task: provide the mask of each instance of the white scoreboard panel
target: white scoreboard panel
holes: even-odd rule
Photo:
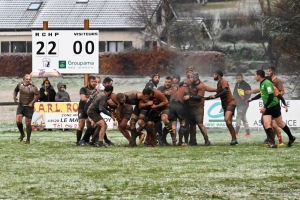
[[[32,31],[32,72],[39,72],[53,70],[60,72],[58,73],[78,74],[95,73],[99,73],[99,30],[40,30],[38,31]]]

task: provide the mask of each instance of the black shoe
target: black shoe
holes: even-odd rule
[[[26,134],[21,134],[19,138],[18,137],[18,142],[22,142],[23,140],[26,136]]]
[[[109,146],[114,146],[114,143],[109,140],[105,141],[105,143]]]
[[[94,147],[101,148],[105,148],[107,147],[103,144],[104,143],[99,141],[95,143],[94,142]]]
[[[277,144],[268,144],[268,146],[266,147],[271,148],[277,148]]]
[[[79,142],[79,146],[87,146],[89,144],[83,140],[80,140]]]
[[[165,141],[166,142],[162,142],[161,145],[164,146],[170,146],[170,144],[169,143]]]
[[[263,142],[263,144],[268,144],[269,142],[268,138],[266,138]]]
[[[236,140],[232,140],[230,143],[230,145],[237,145],[238,143],[238,141]]]
[[[296,139],[293,135],[293,139],[288,142],[287,147],[291,147],[294,142],[295,142]]]
[[[197,146],[199,144],[196,142],[191,142],[190,140],[189,145],[192,146]]]
[[[79,142],[81,141],[77,142],[75,142],[76,147],[77,146],[80,146]]]
[[[206,140],[204,144],[206,146],[211,146],[211,142],[208,140]]]

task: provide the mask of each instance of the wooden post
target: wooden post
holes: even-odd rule
[[[84,22],[84,30],[89,30],[89,19],[85,19]],[[84,74],[84,85],[88,85],[88,80],[89,74]]]
[[[43,30],[48,30],[48,21],[43,21]]]
[[[48,21],[43,21],[43,30],[48,30]],[[44,77],[43,79],[43,83],[45,80],[48,80],[48,77]]]

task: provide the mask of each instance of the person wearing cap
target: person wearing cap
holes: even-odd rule
[[[224,110],[224,118],[227,127],[230,132],[232,139],[230,143],[230,145],[234,145],[238,144],[238,143],[235,130],[232,124],[232,120],[235,110],[236,106],[236,102],[232,94],[229,86],[228,81],[223,78],[223,72],[220,70],[216,70],[213,76],[214,80],[218,82],[217,85],[217,90],[215,95],[211,95],[210,94],[209,99],[215,99],[220,97],[221,99],[221,103]]]
[[[173,88],[175,85],[178,89],[179,83],[181,79],[180,75],[176,74],[174,75],[173,75],[172,80],[172,84]]]
[[[189,94],[184,96],[183,99],[188,102],[189,109],[190,135],[190,140],[189,144],[192,145],[197,145],[196,134],[196,125],[197,125],[201,132],[205,141],[204,143],[206,146],[210,146],[211,144],[208,138],[207,131],[203,123],[204,113],[204,105],[205,99],[204,97],[205,91],[212,92],[216,92],[217,90],[206,85],[202,82],[200,81],[198,72],[193,71],[190,75],[190,79],[191,83],[189,87]]]
[[[149,81],[145,86],[145,88],[156,89],[158,88],[158,84],[160,80],[160,76],[159,74],[156,74],[152,75],[151,81],[150,79]]]

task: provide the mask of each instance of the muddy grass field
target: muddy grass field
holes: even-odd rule
[[[226,130],[209,129],[209,136],[213,145],[209,147],[203,146],[203,138],[198,132],[197,137],[199,145],[183,147],[176,146],[148,148],[141,144],[135,148],[128,148],[124,146],[128,143],[119,132],[108,131],[108,136],[116,145],[107,148],[79,147],[74,146],[75,136],[75,131],[42,131],[33,133],[31,146],[17,141],[18,132],[0,132],[0,165],[1,171],[0,192],[0,199],[299,199],[300,189],[299,183],[300,179],[299,156],[300,152],[299,143],[296,142],[292,148],[283,147],[276,149],[268,149],[262,143],[264,136],[263,132],[253,130],[251,138],[239,137],[239,146],[229,146],[230,139]],[[293,132],[296,137],[300,138],[300,134]],[[284,140],[286,143],[288,138],[284,136]]]

